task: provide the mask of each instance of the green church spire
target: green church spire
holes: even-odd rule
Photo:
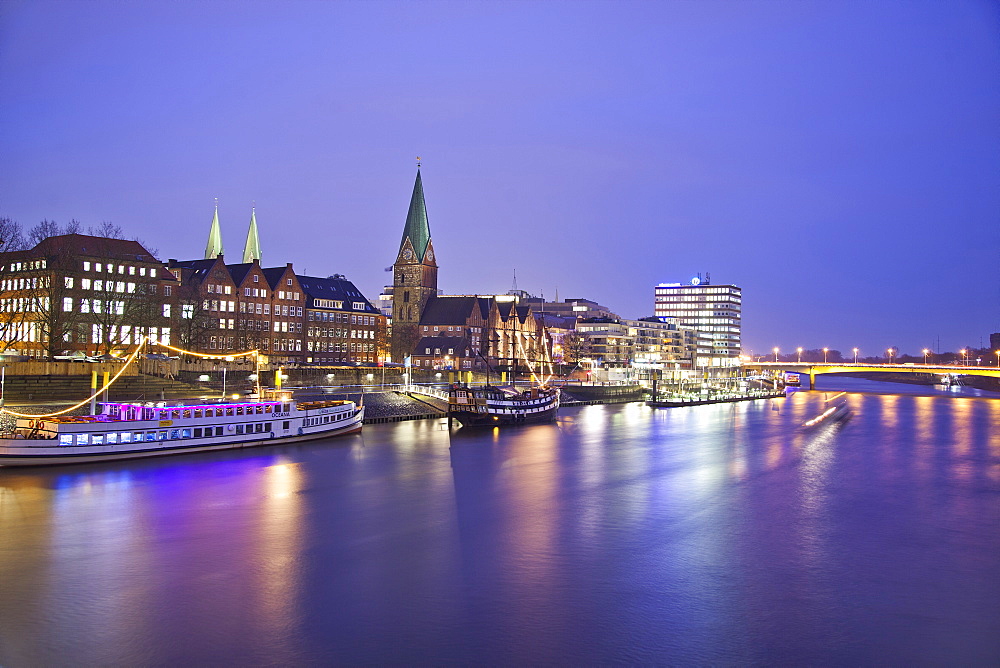
[[[430,233],[420,172],[418,163],[418,169],[400,247],[402,249],[408,237],[418,260],[422,262],[430,240]]]
[[[255,207],[252,207],[251,219],[243,254],[243,263],[251,263],[254,259],[261,261],[261,252],[257,225],[255,217]]]
[[[224,254],[218,215],[218,201],[216,197],[215,205],[215,209],[205,254],[205,259],[214,259],[219,255]]]

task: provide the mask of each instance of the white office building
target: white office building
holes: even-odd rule
[[[697,352],[695,366],[727,366],[736,363],[741,352],[741,288],[734,285],[712,285],[706,276],[705,280],[699,276],[686,283],[663,283],[655,286],[655,317],[660,318],[675,318],[682,327],[696,331],[698,335]]]

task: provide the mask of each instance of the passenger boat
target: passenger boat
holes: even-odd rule
[[[361,431],[365,408],[351,401],[335,400],[295,402],[287,394],[268,401],[178,405],[102,402],[100,412],[94,415],[47,417],[36,419],[18,418],[14,432],[0,435],[0,466],[54,465],[294,443]]]
[[[830,424],[845,421],[851,417],[851,412],[845,401],[837,405],[831,406],[823,412],[815,417],[804,422],[801,426],[803,429],[808,430],[823,424]]]
[[[488,385],[479,387],[457,386],[450,388],[448,403],[448,416],[457,420],[464,426],[492,426],[546,422],[551,420],[556,416],[560,402],[560,391],[555,388],[533,388],[519,393],[514,390]]]

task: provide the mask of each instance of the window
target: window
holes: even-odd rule
[[[289,278],[287,280],[287,285],[290,286],[292,285],[292,280],[293,279]]]
[[[149,271],[149,276],[155,278],[156,276],[156,269],[154,268],[150,268]]]
[[[84,261],[83,264],[83,270],[86,271],[90,271],[91,267],[91,263],[88,261]]]
[[[258,275],[254,275],[253,278],[253,282],[255,283],[259,282],[259,277]]]
[[[270,305],[268,304],[263,304],[263,313],[266,314],[270,314]]]
[[[193,318],[194,305],[190,304],[182,305],[181,317],[185,319],[189,319]]]
[[[170,296],[172,293],[172,286],[165,286],[164,289],[164,296]]]
[[[95,271],[98,272],[102,272],[102,264],[100,263],[95,263]]]
[[[63,312],[71,312],[73,309],[73,297],[63,297]]]
[[[251,296],[251,288],[247,287],[245,288],[244,289],[244,296],[248,297]]]
[[[227,294],[227,295],[232,293],[232,286],[226,285],[224,288],[224,293]]]
[[[168,318],[170,317],[171,313],[171,305],[169,304],[163,304],[162,307],[162,313],[163,317]]]

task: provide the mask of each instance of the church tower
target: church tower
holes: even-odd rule
[[[242,262],[247,264],[252,263],[255,259],[261,262],[261,251],[254,206],[252,209],[250,224],[243,254]]]
[[[215,205],[215,210],[206,247],[205,255],[205,259],[214,259],[219,255],[225,254],[224,253],[221,237],[221,233],[218,214],[218,202],[216,198]]]
[[[401,242],[393,268],[392,360],[399,361],[410,354],[419,337],[419,325],[423,311],[429,300],[437,295],[437,266],[430,234],[419,165]]]

